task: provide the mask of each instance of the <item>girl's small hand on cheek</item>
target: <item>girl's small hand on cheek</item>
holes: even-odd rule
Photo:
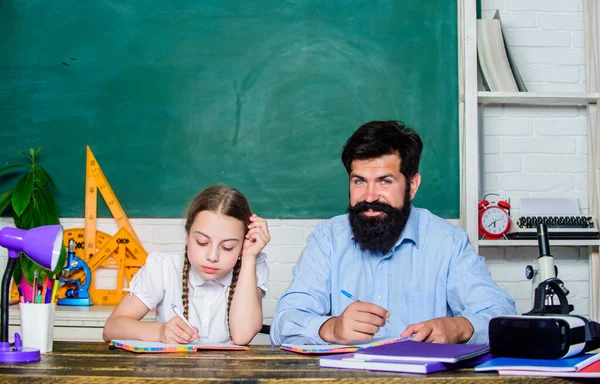
[[[251,215],[250,220],[251,222],[248,227],[249,229],[245,238],[242,255],[245,256],[257,256],[271,239],[268,227],[266,220],[256,215]]]

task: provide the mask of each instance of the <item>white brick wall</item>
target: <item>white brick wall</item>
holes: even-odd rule
[[[520,197],[577,197],[584,213],[589,209],[587,174],[587,121],[585,107],[503,106],[483,106],[483,120],[480,127],[482,134],[482,193],[495,192],[511,202],[513,216],[518,215]],[[482,18],[491,18],[496,10],[500,12],[509,47],[529,91],[538,92],[585,92],[585,46],[582,0],[482,0]],[[485,257],[493,277],[516,301],[518,313],[531,309],[532,282],[525,279],[524,270],[529,263],[537,269],[538,247],[480,248],[480,253]],[[571,292],[568,297],[577,314],[589,316],[589,267],[586,247],[552,247],[560,277]]]
[[[514,213],[518,213],[520,197],[554,197],[577,196],[583,209],[588,209],[586,116],[583,108],[567,107],[485,106],[482,126],[483,140],[482,192],[498,192],[512,203]],[[584,92],[585,88],[583,17],[581,0],[482,0],[482,17],[491,18],[496,9],[500,10],[509,45],[529,90],[543,92]],[[273,240],[266,249],[271,270],[269,289],[264,301],[264,316],[267,323],[271,322],[277,300],[285,290],[291,278],[291,270],[299,256],[306,238],[319,220],[269,220]],[[532,283],[523,277],[526,264],[536,265],[537,247],[502,248],[480,248],[494,279],[514,297],[519,313],[531,309]],[[568,248],[552,248],[559,274],[571,291],[569,298],[577,314],[589,316],[589,275],[586,248]],[[150,252],[182,249],[184,242],[183,219],[132,219],[132,223],[146,250]],[[97,276],[97,286],[107,288],[114,285],[114,271],[104,271]],[[112,219],[100,219],[99,229],[113,235],[117,229]],[[82,227],[82,219],[64,219],[65,228]],[[7,251],[0,249],[3,269]],[[10,220],[0,219],[0,226],[11,224]]]
[[[285,220],[271,219],[269,223],[272,239],[265,249],[268,256],[268,262],[271,272],[271,276],[267,293],[263,302],[263,310],[266,323],[270,323],[275,311],[276,304],[291,280],[292,269],[299,257],[304,246],[306,237],[310,234],[320,220]],[[147,252],[172,251],[183,250],[185,243],[184,219],[129,219]],[[94,285],[101,289],[110,289],[116,287],[116,270],[104,269],[96,271]],[[111,235],[117,232],[118,227],[113,219],[98,219],[97,229]],[[68,218],[60,220],[65,229],[83,227],[83,219]],[[0,270],[3,271],[6,264],[7,251],[0,246]],[[12,219],[0,218],[0,228],[9,225],[13,225]]]

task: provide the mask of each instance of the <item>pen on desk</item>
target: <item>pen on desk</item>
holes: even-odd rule
[[[344,290],[341,290],[342,294],[343,294],[347,297],[356,302],[361,302],[357,298],[348,292]],[[391,320],[384,318],[384,319],[387,323],[392,324]]]
[[[179,317],[189,326],[191,330],[195,333],[194,329],[192,326],[179,310],[177,306],[174,304],[171,305],[171,306],[175,314]],[[197,338],[193,340],[197,340],[199,338]]]

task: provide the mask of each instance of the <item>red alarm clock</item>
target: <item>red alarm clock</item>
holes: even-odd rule
[[[483,200],[479,202],[478,206],[479,214],[478,223],[480,239],[489,239],[494,240],[503,238],[509,230],[511,225],[510,212],[510,206],[509,202],[502,200],[498,194],[494,193],[490,193],[485,195]],[[498,197],[497,202],[491,202],[486,199],[489,195],[494,195]]]

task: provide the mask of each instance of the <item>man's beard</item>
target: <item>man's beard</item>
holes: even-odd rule
[[[348,207],[349,220],[355,241],[359,246],[361,250],[376,253],[386,254],[394,245],[400,236],[405,227],[411,211],[410,197],[408,187],[402,208],[397,209],[385,203],[377,202],[360,202],[353,206]],[[370,210],[382,212],[379,216],[366,216],[363,212]]]

